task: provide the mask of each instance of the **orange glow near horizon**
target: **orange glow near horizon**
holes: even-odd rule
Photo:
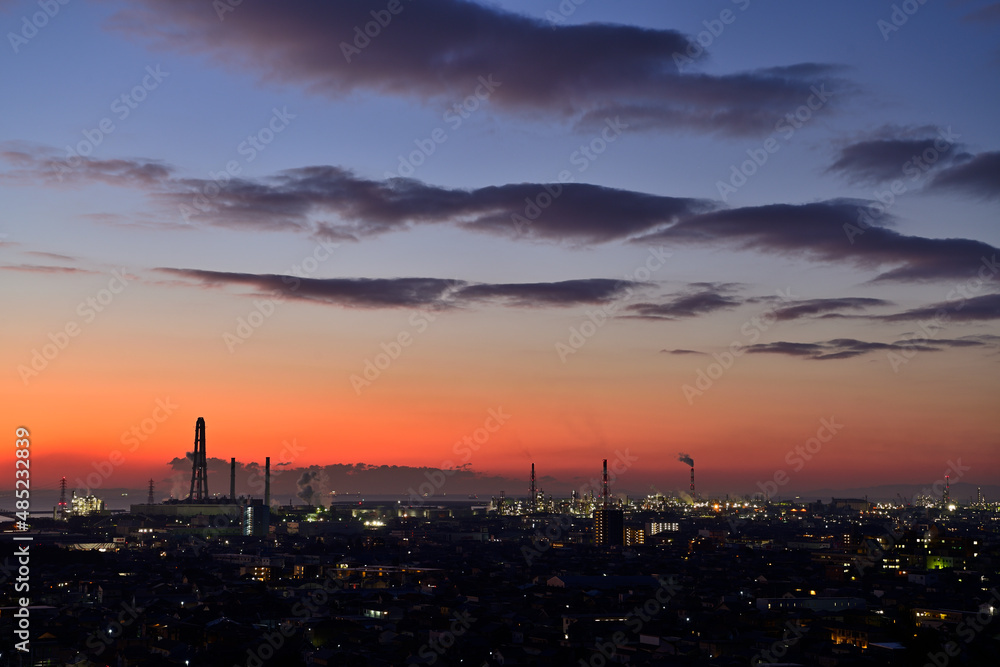
[[[993,415],[994,378],[973,353],[925,353],[895,374],[879,355],[833,363],[746,353],[700,394],[685,397],[684,385],[696,386],[699,372],[714,363],[710,355],[655,355],[633,344],[634,331],[623,324],[611,324],[564,364],[548,346],[564,330],[545,322],[542,336],[529,328],[530,315],[518,314],[524,325],[496,329],[477,324],[464,315],[443,314],[368,385],[351,385],[398,327],[407,325],[406,315],[347,316],[351,324],[377,326],[377,332],[341,331],[333,320],[303,333],[295,328],[303,306],[289,304],[286,319],[269,322],[238,350],[228,353],[220,335],[228,325],[224,316],[196,336],[180,336],[161,329],[121,329],[115,315],[96,323],[25,386],[8,386],[0,395],[11,418],[31,429],[35,444],[36,484],[43,488],[90,470],[117,451],[126,459],[115,474],[121,485],[140,487],[192,448],[195,419],[206,417],[208,456],[247,462],[279,457],[286,441],[302,448],[292,466],[356,463],[436,467],[467,463],[480,473],[521,479],[532,461],[544,475],[564,480],[593,477],[601,459],[626,450],[639,459],[630,473],[641,490],[668,480],[684,489],[686,473],[675,459],[680,450],[693,455],[708,487],[753,493],[756,482],[788,468],[787,454],[816,434],[822,419],[833,418],[844,427],[793,479],[789,488],[865,485],[886,480],[934,480],[954,457],[974,466],[968,477],[986,483],[1000,470],[995,442],[1000,429]],[[467,461],[455,453],[455,444],[483,427],[491,409],[511,416]],[[21,332],[4,354],[9,368],[25,363],[24,351],[41,345],[35,336]],[[479,346],[468,345],[481,329]]]

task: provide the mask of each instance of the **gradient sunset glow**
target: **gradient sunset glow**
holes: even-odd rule
[[[195,419],[206,418],[209,457],[261,463],[295,441],[294,468],[344,463],[435,468],[464,465],[488,479],[480,493],[526,494],[526,472],[534,462],[552,493],[578,488],[623,451],[635,460],[616,483],[633,494],[686,489],[688,470],[677,453],[693,456],[704,494],[750,494],[779,470],[789,474],[782,494],[893,484],[931,484],[960,458],[963,484],[994,485],[1000,472],[1000,299],[998,14],[991,2],[925,3],[902,22],[888,5],[863,1],[779,7],[743,0],[706,3],[465,1],[222,3],[228,10],[200,0],[67,3],[32,32],[36,2],[0,1],[7,48],[0,70],[9,97],[0,126],[0,264],[5,318],[0,392],[7,431],[31,429],[34,484],[44,489],[85,475],[117,450],[124,459],[103,487],[142,489],[150,476],[169,489],[170,462],[191,450]],[[464,458],[458,445],[492,417],[497,427]]]

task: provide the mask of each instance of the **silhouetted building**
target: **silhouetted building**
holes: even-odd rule
[[[603,546],[619,546],[623,545],[624,528],[624,518],[622,510],[610,509],[599,509],[594,511],[594,526],[595,544]]]
[[[243,514],[243,536],[265,537],[268,535],[270,522],[270,507],[259,499],[253,499],[244,507]]]

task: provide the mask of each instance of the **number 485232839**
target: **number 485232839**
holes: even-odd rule
[[[15,505],[17,511],[17,518],[22,521],[27,521],[30,504],[30,434],[26,428],[21,427],[16,429],[15,474],[15,495],[17,499]]]

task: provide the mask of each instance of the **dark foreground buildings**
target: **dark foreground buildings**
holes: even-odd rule
[[[282,665],[824,665],[994,665],[1000,652],[1000,543],[997,506],[954,509],[853,507],[845,504],[701,503],[698,507],[664,499],[614,506],[596,520],[579,499],[488,508],[428,500],[421,505],[365,503],[322,508],[275,506],[263,529],[261,512],[174,513],[71,517],[68,522],[39,521],[32,527],[30,656],[13,652],[16,563],[11,533],[3,533],[0,665]]]

